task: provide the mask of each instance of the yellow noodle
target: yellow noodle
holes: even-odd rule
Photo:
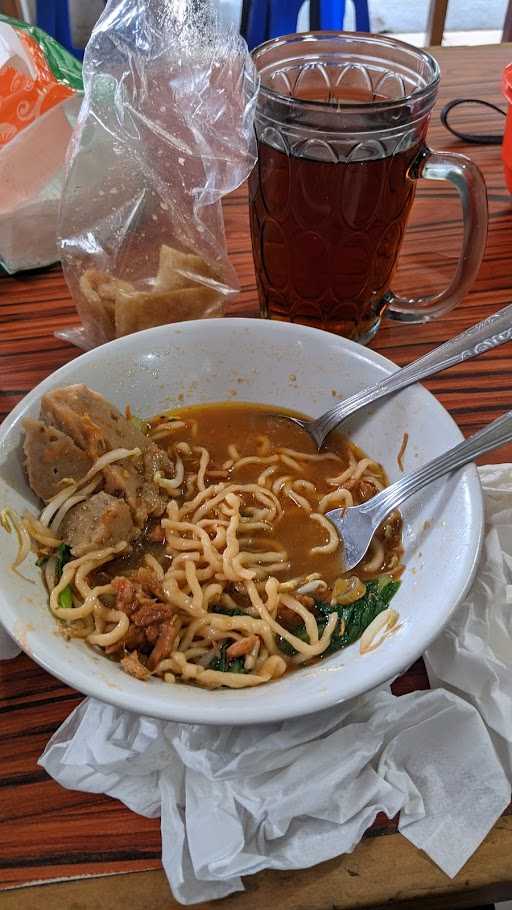
[[[199,665],[187,662],[183,654],[177,653],[171,655],[170,664],[173,671],[188,680],[193,680],[199,684],[211,688],[225,686],[231,688],[242,688],[255,686],[267,681],[271,678],[270,674],[261,675],[232,673],[210,670]]]
[[[97,607],[103,607],[99,598],[103,593],[112,593],[113,590],[110,584],[103,586],[98,586],[92,589],[88,585],[86,594],[82,588],[81,592],[84,597],[83,603],[75,608],[72,621],[85,618],[92,614]],[[61,608],[60,619],[67,619],[67,615],[68,610]],[[88,563],[86,566],[89,572]]]
[[[195,646],[183,651],[182,652],[187,661],[200,657],[206,654],[211,654],[211,648],[202,646],[196,646]]]
[[[184,539],[176,535],[172,535],[167,531],[187,532],[199,539],[206,560],[216,569],[220,569],[222,565],[222,560],[205,530],[198,525],[191,522],[180,522],[169,519],[163,519],[161,523],[165,530],[167,542],[171,548],[180,550],[195,549],[197,546],[197,541],[193,540]]]
[[[186,428],[186,423],[179,420],[169,421],[160,423],[150,430],[150,436],[153,441],[157,441],[180,429]]]
[[[178,520],[180,511],[178,504],[175,500],[171,500],[168,504],[166,508],[166,514],[169,519],[174,520]]]
[[[201,605],[197,605],[190,596],[183,592],[179,587],[175,578],[167,574],[164,579],[163,584],[163,589],[166,599],[173,605],[178,607],[193,616],[202,616],[205,612]]]
[[[191,447],[188,443],[184,441],[179,441],[181,442],[176,443],[174,447],[175,451],[179,453],[185,455],[190,456],[192,455],[192,451]]]
[[[310,554],[323,553],[330,553],[335,552],[338,547],[340,542],[336,531],[333,525],[323,514],[315,513],[311,513],[309,517],[320,524],[327,532],[329,536],[329,541],[325,544],[313,547]]]
[[[269,653],[276,653],[278,650],[270,626],[266,621],[248,616],[225,616],[221,614],[208,613],[208,618],[209,624],[212,628],[226,633],[232,630],[258,635],[262,638]]]
[[[87,637],[87,641],[91,644],[103,647],[107,647],[120,641],[127,634],[129,627],[129,618],[125,613],[114,609],[108,609],[102,608],[101,618],[106,621],[116,623],[115,627],[106,633],[92,633]]]
[[[64,566],[61,578],[57,584],[50,593],[50,610],[59,618],[64,619],[68,622],[72,622],[74,618],[81,618],[81,613],[77,614],[76,610],[82,611],[82,607],[77,607],[61,608],[58,603],[58,596],[73,580],[79,567],[85,564],[90,565],[89,572],[97,568],[110,560],[113,556],[118,554],[127,547],[127,543],[123,541],[113,547],[107,548],[102,550],[94,551],[71,561]]]
[[[311,644],[315,644],[319,639],[317,623],[312,613],[302,604],[295,598],[289,595],[285,594],[280,597],[282,604],[300,616],[305,626],[309,641]]]
[[[219,484],[212,485],[203,491],[201,491],[190,501],[184,503],[179,512],[179,517],[182,519],[191,513],[197,512],[195,516],[194,514],[193,520],[197,522],[199,517],[197,514],[198,511],[204,504],[208,500],[218,496],[227,486],[224,482]]]
[[[152,554],[146,553],[144,556],[144,561],[147,566],[152,569],[152,570],[158,579],[161,580],[164,578],[164,570],[162,566],[158,561]]]
[[[240,519],[239,509],[240,501],[237,496],[232,498],[238,502],[238,511],[234,512],[230,520],[226,533],[226,546],[222,554],[223,570],[226,578],[235,581],[245,578],[250,578],[254,577],[254,572],[241,568],[237,570],[233,564],[233,560],[239,554],[239,543],[237,535]]]
[[[272,482],[271,489],[273,494],[280,492],[287,482],[293,481],[290,475],[282,475]]]
[[[185,568],[186,579],[192,595],[192,607],[195,613],[201,610],[204,610],[203,597],[203,591],[197,578],[195,562],[191,561],[186,561]]]
[[[278,470],[278,464],[270,466],[263,471],[259,476],[257,480],[258,485],[265,487],[267,486],[267,481],[271,476],[273,474]]]
[[[353,498],[351,494],[347,489],[340,488],[327,494],[321,498],[318,504],[318,511],[322,513],[335,506],[343,508],[349,507],[353,505]]]
[[[264,567],[257,566],[255,570],[255,579],[257,580],[266,579],[273,574],[286,571],[290,569],[290,564],[287,560],[286,562],[273,563]]]
[[[276,464],[280,459],[280,455],[273,455],[268,457],[258,456],[250,456],[239,459],[232,466],[232,470],[238,469],[241,467],[253,464],[269,465]]]
[[[183,475],[184,473],[182,460],[177,456],[177,464],[181,465],[181,470],[179,475],[177,474],[175,478],[170,479],[163,477],[160,471],[156,471],[153,476],[153,481],[171,497],[179,497],[181,494],[181,484],[183,481]],[[181,481],[177,485],[177,480]]]
[[[312,507],[308,500],[293,489],[292,484],[289,482],[284,484],[284,491],[287,496],[298,506],[308,512],[312,512]]]
[[[276,621],[270,614],[262,600],[253,582],[248,582],[247,589],[251,600],[253,604],[258,610],[261,616],[275,633],[288,641],[296,651],[308,657],[313,657],[322,653],[328,646],[338,619],[337,613],[331,614],[328,619],[324,630],[320,639],[313,644],[304,642]]]
[[[317,494],[316,486],[311,482],[301,478],[294,480],[292,485],[294,490],[305,490],[313,495]]]
[[[205,476],[208,464],[209,464],[210,458],[209,452],[204,447],[194,446],[193,451],[200,454],[200,463],[196,480],[198,490],[203,491],[206,489],[205,484]]]
[[[208,620],[206,616],[194,620],[189,624],[184,634],[180,639],[179,648],[180,651],[185,651],[189,649],[194,638],[199,631],[207,626]]]
[[[259,671],[259,675],[266,677],[267,675],[271,678],[277,678],[283,675],[287,669],[287,665],[284,659],[278,655],[272,655],[264,660]]]
[[[280,454],[284,454],[296,459],[299,461],[313,461],[334,460],[340,462],[343,460],[337,455],[330,452],[319,454],[310,454],[298,451],[285,447],[279,447],[275,450]]]
[[[299,576],[286,581],[279,584],[279,591],[283,592],[286,591],[290,591],[298,589],[302,584],[322,579],[319,573],[310,573],[312,574]]]
[[[291,456],[281,452],[280,458],[282,463],[293,470],[300,472],[302,469],[301,465],[293,458]]]

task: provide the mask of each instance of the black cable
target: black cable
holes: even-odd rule
[[[502,143],[503,139],[503,134],[481,133],[468,133],[458,130],[449,124],[448,120],[448,116],[453,109],[458,106],[464,104],[472,104],[481,105],[490,108],[501,115],[506,116],[506,112],[497,106],[485,100],[470,98],[458,98],[451,101],[444,106],[440,114],[440,118],[443,125],[456,137],[468,143],[488,145],[498,145]]]

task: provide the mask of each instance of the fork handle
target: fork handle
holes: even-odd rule
[[[512,304],[508,306],[444,343],[412,363],[398,370],[373,386],[365,389],[339,403],[315,421],[315,429],[323,439],[345,418],[362,407],[385,396],[464,361],[469,360],[512,339]]]
[[[512,440],[512,411],[509,411],[469,438],[412,473],[406,475],[379,493],[365,504],[372,513],[372,518],[376,527],[384,520],[391,511],[401,505],[405,500],[431,482],[473,461],[477,456],[496,448]]]

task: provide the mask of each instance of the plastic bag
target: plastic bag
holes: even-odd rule
[[[10,273],[46,265],[58,261],[57,240],[58,212],[64,177],[65,156],[80,105],[82,88],[81,65],[52,38],[38,28],[0,14],[0,187],[0,266]]]
[[[111,0],[93,32],[84,57],[85,98],[71,146],[61,210],[60,249],[65,274],[84,327],[70,338],[84,349],[153,325],[222,314],[224,299],[238,289],[236,276],[226,254],[221,198],[243,182],[256,161],[253,121],[258,81],[246,44],[235,31],[220,31],[206,2],[187,0]]]

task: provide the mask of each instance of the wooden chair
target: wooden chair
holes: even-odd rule
[[[502,42],[508,42],[512,41],[512,0],[509,0],[506,12],[503,29],[502,38]]]
[[[431,0],[430,4],[428,17],[426,43],[428,46],[441,45],[444,33],[445,24],[448,7],[448,0]]]
[[[17,18],[18,19],[22,18],[22,12],[20,3],[16,0],[0,0],[0,12],[13,18]]]
[[[427,45],[441,45],[444,33],[445,24],[448,7],[448,0],[431,0],[430,4],[427,28],[427,37],[426,41]],[[509,0],[507,7],[503,28],[502,37],[502,42],[512,42],[512,0]]]

